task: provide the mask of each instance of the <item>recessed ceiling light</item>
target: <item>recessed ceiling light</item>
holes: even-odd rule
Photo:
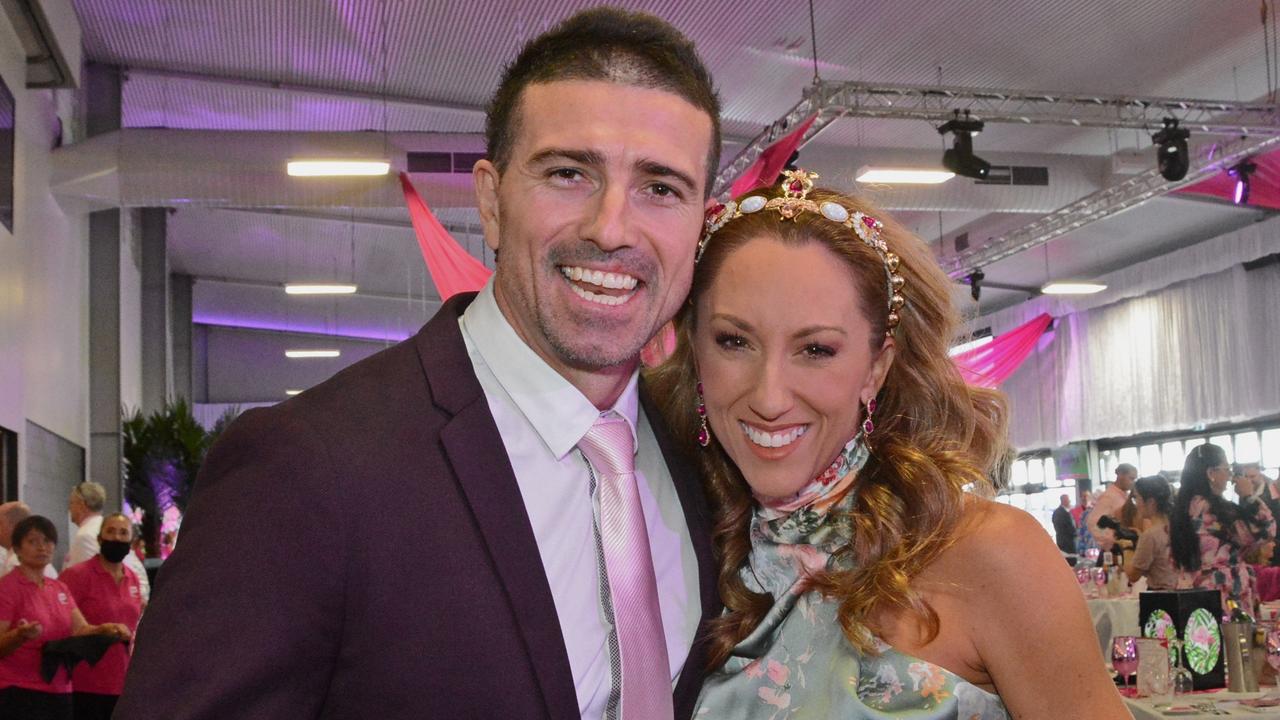
[[[390,163],[386,161],[326,160],[307,160],[305,161],[289,161],[287,165],[288,175],[293,176],[311,177],[320,176],[375,176],[388,174],[390,167]]]
[[[1073,295],[1094,294],[1104,290],[1108,287],[1103,284],[1088,282],[1064,281],[1048,283],[1040,289],[1043,294],[1058,295]]]
[[[340,356],[340,351],[335,349],[324,349],[312,350],[297,349],[293,350],[285,350],[286,357],[295,359],[300,358],[335,358]]]
[[[286,293],[292,295],[311,295],[334,294],[354,294],[357,290],[357,286],[353,284],[286,284],[285,289]]]
[[[303,392],[302,390],[298,389],[289,389],[284,392],[288,396],[295,396]]]
[[[902,184],[940,184],[956,176],[953,172],[940,169],[909,168],[881,167],[865,166],[860,168],[855,178],[856,182],[869,183]]]

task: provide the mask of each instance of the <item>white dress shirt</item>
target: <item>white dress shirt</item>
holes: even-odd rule
[[[598,497],[589,492],[591,479],[586,462],[576,445],[602,413],[580,392],[523,343],[497,305],[491,279],[459,320],[467,351],[513,467],[554,600],[569,659],[582,718],[603,718],[613,688],[610,661],[611,624],[600,597],[602,571],[597,562]],[[640,410],[637,372],[612,409],[628,421],[637,440],[636,473],[654,563],[673,686],[685,662],[701,616],[697,564],[680,501],[647,419]]]
[[[98,539],[103,521],[102,514],[94,514],[82,521],[71,540],[62,567],[63,571],[99,554],[100,550]],[[132,549],[125,557],[122,563],[131,569],[138,577],[143,603],[149,602],[150,583],[144,566]]]

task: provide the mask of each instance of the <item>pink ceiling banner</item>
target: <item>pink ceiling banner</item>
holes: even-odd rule
[[[1251,207],[1280,210],[1280,150],[1249,158],[1257,166],[1250,179],[1250,192],[1247,205]],[[1178,193],[1204,195],[1225,200],[1229,202],[1234,201],[1237,180],[1225,170],[1174,192]]]
[[[1052,317],[1046,313],[1038,316],[1029,322],[997,337],[989,343],[952,357],[967,383],[974,386],[992,388],[999,386],[1022,365],[1052,321]]]
[[[771,185],[775,182],[793,153],[801,143],[807,130],[816,118],[816,113],[803,122],[792,132],[763,151],[756,161],[733,184],[730,191],[730,196],[735,197],[759,187]]]
[[[462,292],[479,291],[493,272],[467,252],[448,232],[440,223],[420,196],[406,172],[400,172],[400,180],[416,236],[430,275],[443,300]]]

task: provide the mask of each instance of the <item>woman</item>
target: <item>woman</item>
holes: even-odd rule
[[[789,170],[781,185],[713,209],[698,253],[690,302],[680,315],[677,353],[651,378],[672,428],[700,458],[714,505],[720,593],[727,610],[710,632],[711,668],[698,713],[715,718],[910,716],[936,718],[1072,717],[1129,718],[1108,676],[1076,580],[1039,524],[1026,513],[978,497],[966,489],[991,490],[985,473],[1006,455],[1004,402],[997,392],[967,387],[946,353],[957,328],[949,283],[925,245],[894,224],[875,220],[859,201],[812,187],[812,174]]]
[[[132,524],[126,515],[117,512],[104,518],[98,537],[99,554],[64,571],[59,579],[68,587],[75,602],[87,621],[93,623],[119,623],[134,633],[144,607],[139,579],[123,562],[131,550]],[[72,672],[74,720],[109,720],[122,690],[130,656],[126,645],[116,643],[96,664],[80,663]]]
[[[1160,476],[1151,476],[1136,480],[1131,497],[1137,505],[1139,522],[1145,526],[1132,555],[1128,555],[1125,570],[1130,582],[1136,582],[1142,577],[1148,577],[1148,590],[1168,590],[1176,588],[1178,576],[1170,552],[1169,527],[1169,515],[1172,509],[1172,490],[1167,480]]]
[[[1247,561],[1275,538],[1276,524],[1269,511],[1262,505],[1252,523],[1246,520],[1239,508],[1221,496],[1232,476],[1224,449],[1210,442],[1194,447],[1186,457],[1181,477],[1181,484],[1170,521],[1170,541],[1174,562],[1180,572],[1179,587],[1216,588],[1221,594],[1224,614],[1230,601],[1235,601],[1244,611],[1257,617],[1254,571]]]
[[[0,718],[22,718],[26,720],[68,720],[72,717],[71,680],[66,670],[60,668],[51,682],[45,681],[40,672],[42,647],[47,643],[75,635],[102,634],[123,640],[131,638],[130,630],[114,622],[96,626],[86,623],[65,583],[44,577],[44,569],[51,562],[57,541],[57,532],[52,522],[43,516],[32,515],[17,523],[12,532],[11,545],[21,565],[0,579]]]

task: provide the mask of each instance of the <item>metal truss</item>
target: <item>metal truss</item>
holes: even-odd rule
[[[927,86],[819,81],[805,89],[802,100],[758,135],[717,175],[712,194],[719,197],[727,193],[733,182],[757,160],[763,151],[806,118],[817,115],[800,143],[801,147],[837,118],[844,116],[920,120],[939,124],[953,118],[957,109],[987,123],[1039,124],[1074,127],[1158,130],[1167,116],[1177,119],[1181,126],[1197,134],[1224,135],[1230,138],[1200,148],[1184,180],[1168,182],[1154,168],[1073,202],[1013,232],[939,261],[953,278],[962,277],[974,269],[1037,246],[1066,233],[1192,183],[1264,151],[1280,148],[1280,106],[1197,99],[1040,92],[944,86]]]
[[[1032,249],[1068,232],[1198,181],[1205,177],[1224,170],[1253,155],[1280,148],[1280,135],[1245,137],[1201,148],[1192,162],[1184,179],[1172,182],[1164,179],[1155,168],[1093,193],[1048,214],[1006,235],[995,238],[961,253],[939,259],[942,266],[953,279],[963,278],[974,270],[1026,250]]]
[[[1199,134],[1248,135],[1280,135],[1280,109],[1272,105],[1200,99],[1019,91],[1015,90],[938,86],[892,85],[852,82],[818,82],[806,90],[805,96],[825,111],[856,117],[911,119],[940,123],[953,118],[955,111],[967,111],[984,122],[1100,128],[1159,129],[1165,117],[1178,119],[1181,126]]]

